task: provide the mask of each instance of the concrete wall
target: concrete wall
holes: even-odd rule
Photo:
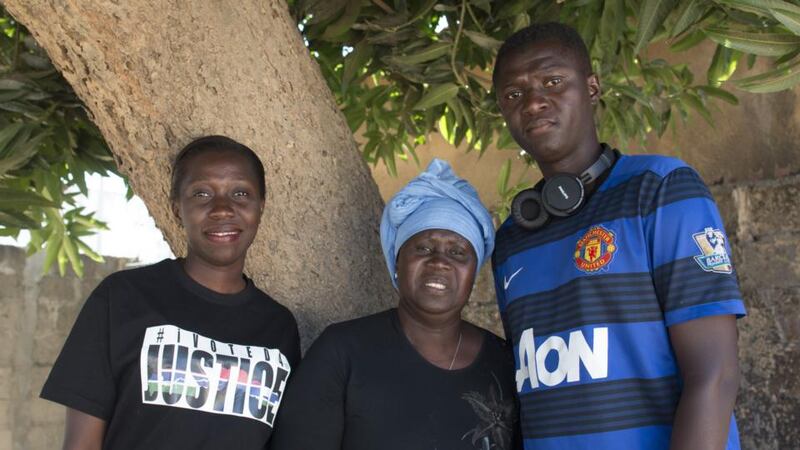
[[[46,275],[42,274],[42,255],[26,258],[24,250],[14,247],[0,246],[0,432],[0,450],[40,450],[61,448],[65,408],[38,398],[39,391],[85,299],[97,284],[107,275],[122,268],[125,260],[111,259],[101,265],[87,261],[85,279],[79,280],[73,276],[62,278],[53,269]]]

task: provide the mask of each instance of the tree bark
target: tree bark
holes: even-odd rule
[[[262,158],[267,174],[267,200],[260,232],[249,253],[246,270],[260,287],[291,309],[298,319],[305,347],[326,324],[380,310],[396,301],[380,251],[378,221],[382,205],[378,190],[315,62],[311,58],[283,0],[200,1],[130,0],[2,0],[7,10],[26,26],[85,103],[112,150],[122,173],[128,177],[135,192],[142,198],[176,255],[185,252],[184,235],[172,214],[168,198],[171,163],[178,149],[197,136],[224,134],[250,146]]]

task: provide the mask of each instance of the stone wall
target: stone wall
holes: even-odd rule
[[[82,281],[71,275],[63,278],[59,277],[56,269],[42,275],[42,254],[27,258],[23,249],[12,247],[0,246],[0,432],[0,450],[40,450],[61,448],[64,419],[64,407],[37,398],[39,391],[86,297],[105,276],[124,267],[124,260],[110,259],[103,265],[86,261],[86,275]]]
[[[716,187],[712,190],[720,206],[733,249],[733,257],[749,316],[739,322],[739,348],[742,379],[737,405],[743,448],[752,449],[788,449],[800,447],[800,176],[796,175],[777,180]]]

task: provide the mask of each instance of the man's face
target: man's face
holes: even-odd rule
[[[572,157],[574,152],[583,150],[593,143],[596,135],[593,113],[593,105],[599,97],[599,83],[596,75],[588,73],[576,59],[572,51],[555,41],[540,41],[515,50],[507,56],[498,69],[496,85],[498,103],[509,130],[516,142],[540,164],[552,164]]]

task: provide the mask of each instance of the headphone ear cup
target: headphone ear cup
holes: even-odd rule
[[[578,210],[583,204],[584,200],[585,190],[582,182],[578,177],[567,174],[555,174],[549,178],[542,188],[541,193],[542,203],[544,207],[550,215],[560,217],[568,217]]]
[[[517,194],[512,202],[511,209],[511,215],[515,223],[519,226],[527,230],[532,231],[542,227],[549,220],[549,215],[543,204],[541,195],[539,191],[535,189],[526,189]]]

